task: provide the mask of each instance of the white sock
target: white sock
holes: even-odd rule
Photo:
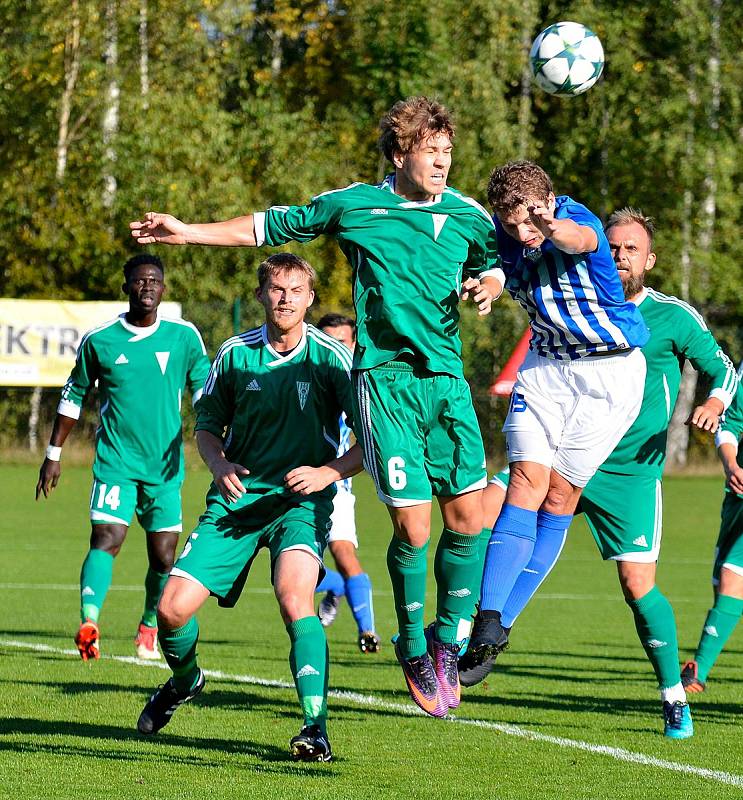
[[[685,690],[681,682],[679,682],[675,685],[667,688],[661,688],[660,690],[662,702],[668,702],[672,703],[677,702],[686,703],[687,701]]]

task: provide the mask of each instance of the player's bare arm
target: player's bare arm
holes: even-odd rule
[[[363,470],[363,453],[357,442],[343,455],[320,467],[300,466],[290,471],[285,477],[285,483],[287,488],[296,493],[306,495],[322,490],[332,483],[355,475]]]
[[[46,498],[57,485],[61,474],[60,451],[77,420],[61,414],[56,414],[47,454],[40,468],[38,481],[36,487],[35,497],[37,501],[41,494]]]
[[[743,494],[743,468],[737,462],[738,445],[731,442],[723,442],[718,447],[718,454],[721,461],[726,478],[726,484],[732,491],[738,494]]]
[[[462,284],[461,300],[466,301],[470,298],[477,306],[479,316],[487,315],[491,310],[492,302],[498,298],[502,292],[503,288],[502,282],[492,276],[487,276],[481,279],[471,277],[466,279]]]
[[[242,465],[228,461],[224,454],[222,441],[215,435],[207,431],[199,430],[196,434],[197,446],[202,459],[213,475],[214,483],[220,494],[228,503],[237,501],[247,491],[240,480],[239,476],[250,474],[248,469]]]
[[[246,215],[220,222],[187,224],[169,214],[147,212],[142,220],[135,221],[130,223],[131,236],[140,244],[166,244],[173,245],[196,244],[216,246],[256,246],[253,214]]]
[[[598,246],[598,238],[596,233],[591,227],[579,225],[571,219],[556,219],[552,210],[544,204],[528,205],[529,219],[546,238],[550,240],[561,251],[573,254],[587,253],[595,251]]]
[[[724,410],[724,406],[721,400],[715,397],[710,397],[701,406],[696,406],[684,424],[712,433],[716,432],[719,426],[719,419]]]

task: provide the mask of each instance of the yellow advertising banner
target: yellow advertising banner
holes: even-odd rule
[[[88,331],[128,310],[128,302],[27,300],[0,298],[0,386],[60,387],[64,385],[74,364],[78,347],[84,334]],[[180,318],[181,304],[174,302],[163,302],[158,309],[163,316]]]

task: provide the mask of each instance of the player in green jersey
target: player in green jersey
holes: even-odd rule
[[[647,366],[641,413],[586,487],[577,510],[582,511],[604,559],[616,561],[622,593],[634,616],[638,634],[658,679],[664,714],[666,736],[682,739],[692,735],[693,726],[680,677],[675,619],[672,606],[654,583],[661,541],[662,509],[661,480],[666,451],[667,430],[678,393],[684,361],[688,359],[713,384],[707,400],[693,411],[686,423],[704,431],[715,431],[720,414],[731,402],[738,387],[734,367],[719,347],[700,314],[687,303],[644,286],[645,275],[655,264],[652,242],[654,227],[651,220],[640,212],[626,207],[610,215],[605,232],[621,279],[626,299],[636,304],[650,331],[650,340],[642,347]],[[544,539],[521,574],[505,604],[501,617],[506,636],[501,645],[506,646],[511,626],[551,570],[564,544],[565,532]],[[486,506],[498,510],[503,494],[502,482],[493,482],[486,491]],[[461,681],[469,686],[486,676],[488,668],[472,677],[466,669]]]
[[[378,185],[357,183],[318,195],[305,206],[274,206],[266,211],[212,224],[186,224],[168,214],[148,212],[143,220],[131,223],[132,234],[139,243],[275,246],[291,241],[307,242],[324,233],[335,238],[353,268],[353,294],[358,325],[354,367],[358,437],[364,449],[365,465],[391,515],[394,532],[387,555],[400,634],[396,650],[412,699],[427,713],[441,717],[460,702],[456,664],[459,641],[466,635],[480,580],[477,540],[482,530],[481,490],[486,484],[483,445],[468,386],[463,377],[458,306],[459,298],[472,298],[481,314],[486,314],[504,285],[494,225],[488,213],[475,201],[447,185],[455,129],[448,111],[438,103],[418,96],[397,103],[381,121],[380,149],[394,166],[394,172]],[[424,606],[432,495],[437,495],[445,524],[434,563],[438,587],[436,628],[430,657],[424,633]]]
[[[715,594],[714,605],[708,612],[694,658],[685,664],[682,673],[682,680],[687,692],[698,693],[705,690],[709,673],[743,613],[743,449],[740,444],[743,433],[743,391],[739,390],[716,435],[716,442],[726,479],[725,493],[721,511],[721,523],[717,543],[712,577]],[[739,378],[743,380],[743,361],[738,372]]]
[[[194,402],[199,398],[210,364],[199,332],[189,321],[162,318],[157,311],[165,289],[163,265],[158,257],[142,253],[125,263],[123,291],[129,296],[129,311],[86,334],[80,344],[75,365],[63,390],[46,455],[36,488],[36,498],[47,496],[59,481],[61,449],[80,415],[83,403],[97,381],[100,395],[100,427],[97,432],[90,509],[92,528],[89,551],[80,570],[81,624],[75,640],[83,661],[100,657],[99,616],[112,579],[113,560],[119,552],[135,512],[146,533],[149,566],[145,580],[145,604],[135,643],[139,658],[158,659],[156,606],[173,562],[182,521],[180,492],[183,476],[181,398],[187,384]]]
[[[314,298],[315,271],[305,260],[286,252],[271,256],[259,266],[256,296],[265,309],[265,325],[227,340],[218,351],[197,406],[196,436],[200,454],[214,477],[206,499],[206,508],[171,572],[158,608],[160,645],[174,675],[148,701],[137,722],[140,733],[154,734],[167,724],[176,708],[203,690],[204,676],[195,656],[199,630],[195,614],[211,594],[225,607],[235,606],[257,551],[264,546],[270,550],[273,587],[291,643],[289,660],[304,718],[303,730],[290,741],[292,755],[296,760],[331,761],[331,751],[326,729],[328,672],[327,642],[324,629],[314,612],[314,594],[329,533],[335,482],[361,470],[361,449],[356,445],[337,458],[340,416],[344,411],[352,421],[351,352],[335,339],[304,323],[305,312]]]

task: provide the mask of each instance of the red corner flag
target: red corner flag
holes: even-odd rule
[[[516,378],[517,371],[524,359],[528,350],[530,335],[530,328],[527,328],[517,344],[513,352],[492,385],[489,390],[489,395],[504,396],[508,396],[511,394]]]

